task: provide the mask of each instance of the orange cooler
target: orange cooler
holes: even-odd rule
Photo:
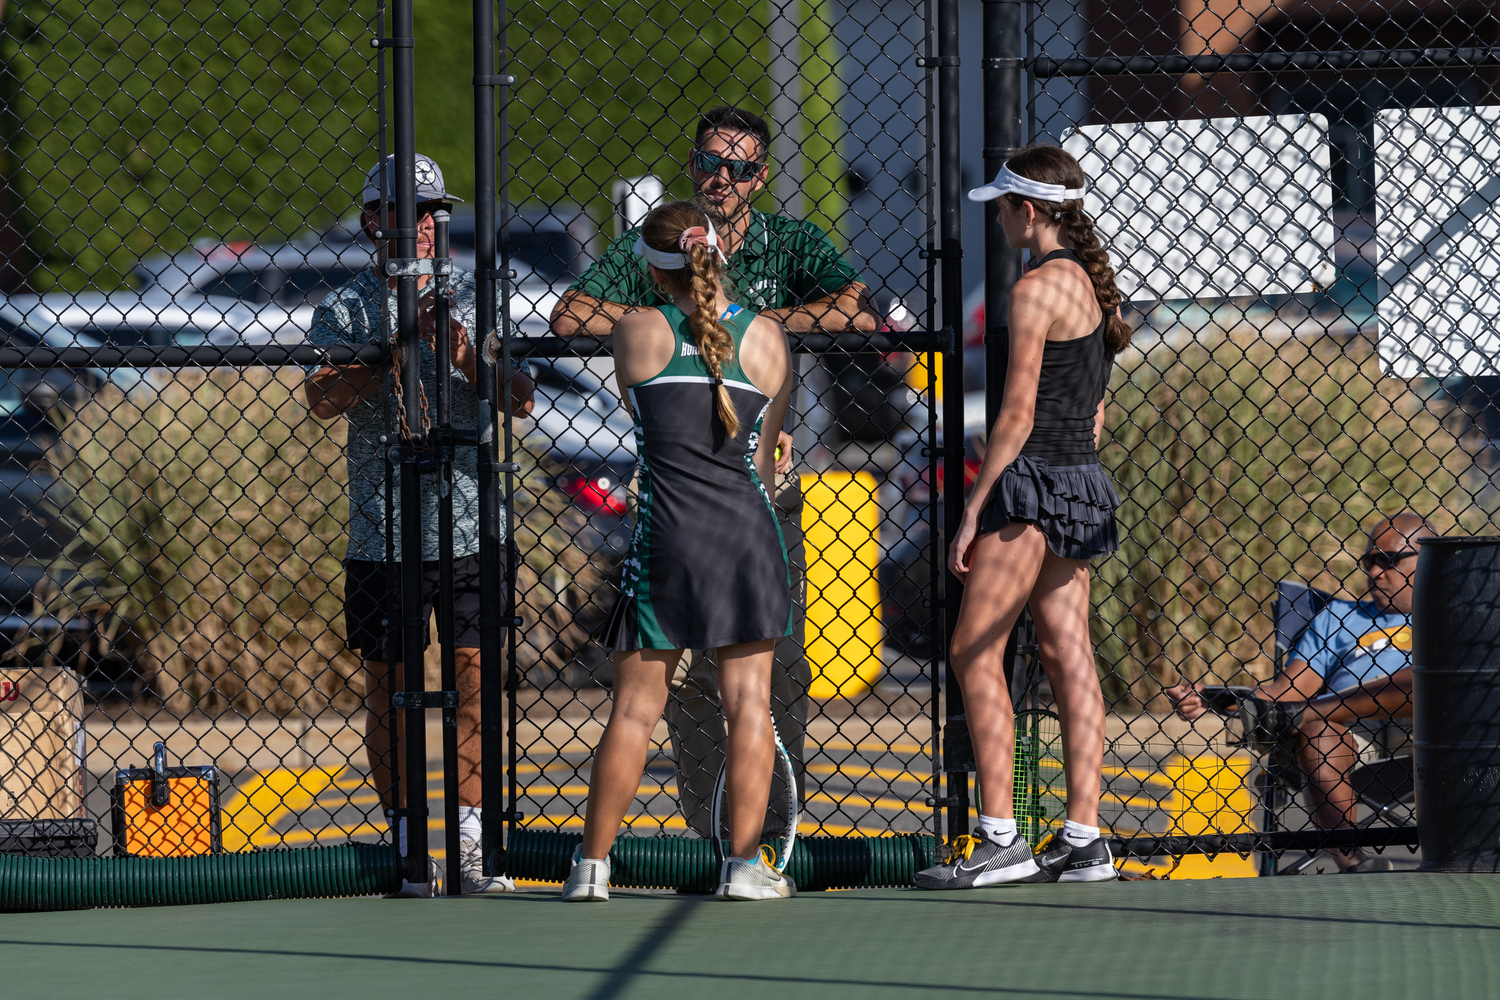
[[[154,857],[181,857],[222,852],[218,773],[215,767],[165,767],[165,749],[158,744],[156,767],[117,770],[113,796],[114,853],[119,856]]]

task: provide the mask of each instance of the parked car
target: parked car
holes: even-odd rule
[[[101,623],[92,615],[80,615],[65,622],[37,613],[37,595],[44,582],[62,588],[72,579],[77,537],[64,512],[71,500],[71,492],[46,463],[47,453],[59,435],[61,409],[82,403],[108,381],[121,382],[126,389],[140,380],[137,371],[46,369],[0,369],[0,658],[33,663],[45,651],[83,671],[87,690],[97,698],[112,693],[134,694],[141,682],[133,663],[120,653],[126,643],[101,641]],[[48,312],[36,310],[35,303],[0,295],[0,338],[7,347],[87,345],[98,343],[47,319]]]
[[[628,543],[623,520],[626,513],[626,490],[636,463],[633,421],[611,389],[580,359],[558,359],[530,364],[536,387],[536,403],[526,434],[526,443],[552,475],[553,484],[585,512],[600,538],[579,541],[591,549],[603,543],[622,553]]]
[[[908,655],[922,657],[930,652],[931,609],[923,604],[930,572],[931,506],[934,473],[941,493],[944,472],[942,460],[929,464],[921,443],[917,443],[893,484],[899,500],[890,507],[883,527],[883,555],[878,571],[882,592],[882,617],[888,639]],[[984,456],[985,420],[984,392],[970,392],[964,396],[964,486],[966,495],[977,477]],[[942,574],[946,553],[939,550],[939,570]],[[942,517],[941,498],[936,516]],[[943,431],[939,430],[939,450]]]
[[[236,302],[253,316],[253,324],[243,331],[241,343],[301,343],[310,327],[314,308],[332,291],[373,263],[374,245],[360,229],[356,218],[341,220],[320,233],[284,243],[261,245],[245,242],[199,244],[190,250],[148,257],[132,272],[143,293],[164,294],[185,309],[193,310],[208,302],[229,314],[224,302]],[[581,210],[553,209],[517,213],[510,221],[510,263],[517,272],[510,301],[512,319],[526,334],[545,335],[550,312],[562,290],[587,266],[592,227]],[[455,210],[450,226],[451,252],[456,265],[472,269],[475,264],[476,231],[473,210]]]
[[[29,327],[55,330],[54,340],[60,345],[109,345],[117,347],[255,343],[269,342],[272,334],[255,311],[236,302],[217,298],[191,298],[174,296],[157,287],[141,292],[126,290],[114,292],[55,292],[38,295],[10,295],[9,302]],[[139,375],[129,376],[123,372],[116,380],[129,385],[139,380]]]

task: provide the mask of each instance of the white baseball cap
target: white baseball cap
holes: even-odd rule
[[[430,201],[462,201],[462,199],[445,192],[442,172],[435,161],[423,154],[415,154],[416,199],[419,203]],[[361,206],[368,206],[381,200],[380,179],[381,166],[377,165],[368,172],[360,200]],[[385,159],[385,186],[386,196],[393,201],[395,196],[395,158],[393,153]]]

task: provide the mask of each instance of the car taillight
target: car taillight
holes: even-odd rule
[[[577,475],[562,478],[562,486],[580,507],[590,512],[603,512],[622,516],[627,511],[621,485],[610,476],[600,476],[592,477]]]

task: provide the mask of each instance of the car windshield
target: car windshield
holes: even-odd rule
[[[572,239],[565,231],[512,231],[506,248],[511,259],[531,269],[542,280],[552,284],[569,276],[572,253]],[[476,237],[474,231],[455,232],[451,238],[451,248],[473,254],[476,249]]]
[[[277,304],[289,309],[318,305],[334,290],[349,282],[357,274],[357,269],[341,264],[330,266],[307,265],[283,270],[273,267],[260,269],[238,268],[211,276],[198,287],[204,296],[226,296],[251,304],[267,304],[274,299]]]
[[[195,329],[170,329],[152,326],[132,326],[128,325],[98,326],[81,327],[76,333],[93,338],[101,343],[117,347],[156,346],[188,346],[206,343],[206,336],[203,331]]]
[[[23,373],[17,370],[0,369],[0,418],[12,417],[22,411],[25,407],[25,402],[21,387]]]
[[[291,308],[318,305],[333,291],[352,280],[357,270],[344,266],[327,268],[307,267],[293,269],[287,273],[276,292],[276,301],[281,305]]]
[[[247,269],[237,269],[218,274],[199,286],[200,293],[207,296],[222,296],[234,298],[246,303],[263,304],[270,301],[270,288],[259,280],[259,273]]]

